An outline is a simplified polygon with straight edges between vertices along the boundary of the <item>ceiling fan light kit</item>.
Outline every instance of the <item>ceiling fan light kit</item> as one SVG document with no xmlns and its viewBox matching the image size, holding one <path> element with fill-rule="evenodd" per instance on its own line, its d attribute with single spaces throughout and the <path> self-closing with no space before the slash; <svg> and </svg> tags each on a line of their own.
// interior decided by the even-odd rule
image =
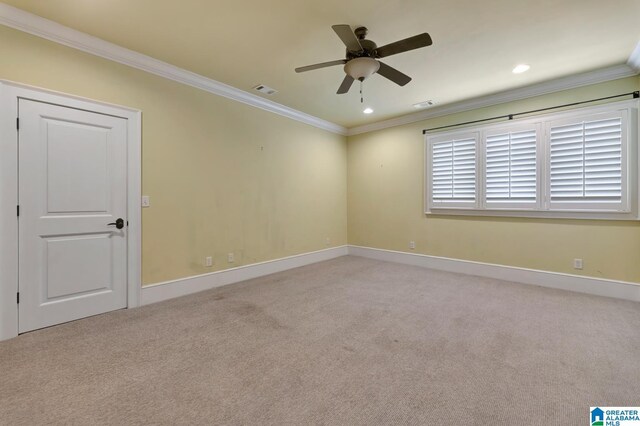
<svg viewBox="0 0 640 426">
<path fill-rule="evenodd" d="M 332 25 L 332 28 L 344 44 L 346 48 L 346 59 L 338 60 L 296 68 L 295 71 L 299 73 L 332 66 L 344 64 L 345 77 L 336 94 L 347 93 L 356 79 L 362 82 L 372 75 L 377 73 L 397 84 L 403 86 L 412 81 L 410 77 L 377 59 L 432 45 L 432 40 L 427 32 L 379 47 L 372 41 L 365 38 L 368 31 L 366 27 L 358 27 L 354 32 L 348 24 Z"/>
<path fill-rule="evenodd" d="M 345 73 L 355 80 L 363 81 L 378 71 L 380 67 L 380 63 L 374 59 L 369 57 L 360 57 L 352 59 L 345 64 L 344 69 Z"/>
</svg>

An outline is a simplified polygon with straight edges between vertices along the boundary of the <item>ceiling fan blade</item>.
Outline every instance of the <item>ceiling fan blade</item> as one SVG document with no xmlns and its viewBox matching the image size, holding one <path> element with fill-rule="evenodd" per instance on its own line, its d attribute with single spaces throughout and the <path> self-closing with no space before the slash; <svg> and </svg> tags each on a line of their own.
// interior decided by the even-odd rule
<svg viewBox="0 0 640 426">
<path fill-rule="evenodd" d="M 387 65 L 380 61 L 377 61 L 380 63 L 380 67 L 377 73 L 385 77 L 395 83 L 401 86 L 405 85 L 411 81 L 411 77 L 408 76 L 399 71 L 394 68 Z"/>
<path fill-rule="evenodd" d="M 351 76 L 347 75 L 346 75 L 337 92 L 337 94 L 344 94 L 348 92 L 352 84 L 353 84 L 354 80 Z"/>
<path fill-rule="evenodd" d="M 349 25 L 343 24 L 338 25 L 333 25 L 332 28 L 345 45 L 349 51 L 354 52 L 359 52 L 364 51 L 358 39 Z"/>
<path fill-rule="evenodd" d="M 432 45 L 432 39 L 428 33 L 424 33 L 411 37 L 377 48 L 377 56 L 381 58 L 416 49 Z"/>
<path fill-rule="evenodd" d="M 295 72 L 299 73 L 317 69 L 338 65 L 342 65 L 346 63 L 345 59 L 341 60 L 338 60 L 327 62 L 301 67 L 295 68 Z"/>
</svg>

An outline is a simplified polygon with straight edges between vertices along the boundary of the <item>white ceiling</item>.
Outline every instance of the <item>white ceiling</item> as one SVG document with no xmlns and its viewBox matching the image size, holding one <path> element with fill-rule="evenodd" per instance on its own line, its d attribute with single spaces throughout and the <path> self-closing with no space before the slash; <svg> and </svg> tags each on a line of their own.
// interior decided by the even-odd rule
<svg viewBox="0 0 640 426">
<path fill-rule="evenodd" d="M 238 0 L 231 2 L 200 0 L 163 1 L 153 0 L 3 0 L 8 4 L 111 42 L 247 91 L 259 83 L 275 88 L 279 93 L 265 98 L 347 127 L 356 126 L 414 112 L 413 104 L 431 98 L 441 105 L 577 73 L 625 63 L 640 39 L 640 0 L 618 0 L 614 3 L 597 0 L 539 0 L 535 1 L 501 0 L 328 0 L 313 2 L 294 0 Z M 382 45 L 426 31 L 434 40 L 434 46 L 385 58 L 386 63 L 414 78 L 407 86 L 400 87 L 376 74 L 364 83 L 365 106 L 360 104 L 357 83 L 346 96 L 334 94 L 344 76 L 341 66 L 297 74 L 294 67 L 344 58 L 344 46 L 330 28 L 335 23 L 369 27 L 369 38 Z M 520 63 L 530 63 L 531 71 L 518 75 L 511 74 L 512 67 Z M 375 113 L 363 115 L 364 106 L 372 107 Z"/>
</svg>

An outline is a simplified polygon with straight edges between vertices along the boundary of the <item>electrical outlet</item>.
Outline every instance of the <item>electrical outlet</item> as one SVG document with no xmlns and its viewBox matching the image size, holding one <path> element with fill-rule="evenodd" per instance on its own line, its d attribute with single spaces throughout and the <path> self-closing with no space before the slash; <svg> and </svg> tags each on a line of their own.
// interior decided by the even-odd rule
<svg viewBox="0 0 640 426">
<path fill-rule="evenodd" d="M 229 253 L 228 254 L 228 263 L 233 263 L 235 261 L 235 257 L 233 252 Z"/>
<path fill-rule="evenodd" d="M 210 267 L 213 266 L 213 258 L 210 256 L 209 256 L 205 258 L 205 265 L 206 267 Z"/>
<path fill-rule="evenodd" d="M 142 207 L 150 207 L 150 197 L 147 195 L 143 195 L 142 198 L 141 203 Z"/>
<path fill-rule="evenodd" d="M 325 240 L 325 245 L 329 246 L 331 243 L 331 241 L 329 237 L 328 236 Z"/>
<path fill-rule="evenodd" d="M 583 269 L 583 259 L 579 259 L 577 258 L 575 259 L 574 260 L 574 269 L 581 270 Z"/>
<path fill-rule="evenodd" d="M 416 244 L 415 241 L 410 241 L 409 244 L 409 248 L 413 250 L 414 249 L 416 248 Z"/>
</svg>

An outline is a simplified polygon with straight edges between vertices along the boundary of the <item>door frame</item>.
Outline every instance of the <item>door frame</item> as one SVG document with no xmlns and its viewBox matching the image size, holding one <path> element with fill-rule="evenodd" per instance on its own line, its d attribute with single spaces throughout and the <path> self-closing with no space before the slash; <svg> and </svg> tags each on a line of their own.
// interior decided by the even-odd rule
<svg viewBox="0 0 640 426">
<path fill-rule="evenodd" d="M 123 118 L 127 120 L 127 219 L 129 223 L 127 235 L 127 308 L 137 307 L 140 303 L 141 279 L 141 110 L 115 105 L 4 80 L 0 80 L 0 341 L 18 336 L 18 312 L 17 295 L 19 286 L 18 277 L 18 220 L 17 216 L 18 194 L 18 134 L 17 123 L 19 98 L 64 106 Z"/>
</svg>

